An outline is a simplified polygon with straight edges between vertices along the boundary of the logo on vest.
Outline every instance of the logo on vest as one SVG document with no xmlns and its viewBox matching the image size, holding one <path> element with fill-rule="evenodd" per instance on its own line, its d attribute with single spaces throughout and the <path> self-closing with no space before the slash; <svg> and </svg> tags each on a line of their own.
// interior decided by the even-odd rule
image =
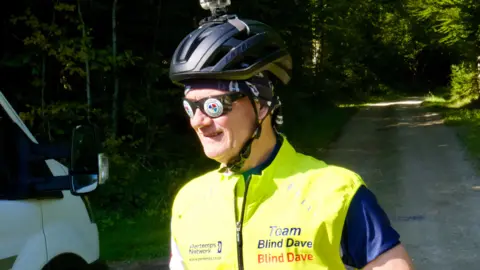
<svg viewBox="0 0 480 270">
<path fill-rule="evenodd" d="M 271 252 L 266 251 L 258 254 L 257 260 L 259 264 L 282 263 L 289 263 L 310 261 L 314 261 L 313 250 L 313 242 L 309 240 L 305 240 L 301 238 L 302 230 L 300 227 L 295 227 L 285 228 L 277 226 L 269 226 L 269 239 L 264 239 L 258 240 L 258 250 L 270 250 Z M 275 252 L 276 250 L 280 250 L 279 252 Z"/>
<path fill-rule="evenodd" d="M 190 261 L 212 260 L 220 260 L 221 258 L 222 257 L 217 254 L 221 254 L 223 246 L 222 245 L 222 241 L 219 241 L 215 243 L 211 243 L 191 244 L 189 247 L 189 255 L 191 256 Z"/>
</svg>

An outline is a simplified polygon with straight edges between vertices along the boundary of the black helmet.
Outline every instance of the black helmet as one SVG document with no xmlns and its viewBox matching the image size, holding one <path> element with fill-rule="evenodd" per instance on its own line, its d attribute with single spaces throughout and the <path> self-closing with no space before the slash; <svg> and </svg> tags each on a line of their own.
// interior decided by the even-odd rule
<svg viewBox="0 0 480 270">
<path fill-rule="evenodd" d="M 175 51 L 171 61 L 170 70 L 170 78 L 174 83 L 182 85 L 184 80 L 195 79 L 238 80 L 246 80 L 263 71 L 270 77 L 286 84 L 291 80 L 292 59 L 281 36 L 266 24 L 252 20 L 242 20 L 234 15 L 229 15 L 220 20 L 207 21 L 183 39 Z"/>
</svg>

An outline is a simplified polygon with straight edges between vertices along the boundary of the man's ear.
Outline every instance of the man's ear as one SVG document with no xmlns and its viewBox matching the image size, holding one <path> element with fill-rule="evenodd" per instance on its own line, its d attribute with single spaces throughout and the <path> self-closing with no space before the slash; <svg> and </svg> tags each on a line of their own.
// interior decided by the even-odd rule
<svg viewBox="0 0 480 270">
<path fill-rule="evenodd" d="M 265 118 L 267 116 L 269 108 L 268 106 L 264 105 L 265 106 L 261 106 L 259 110 L 259 115 L 258 113 L 259 120 L 261 120 Z"/>
</svg>

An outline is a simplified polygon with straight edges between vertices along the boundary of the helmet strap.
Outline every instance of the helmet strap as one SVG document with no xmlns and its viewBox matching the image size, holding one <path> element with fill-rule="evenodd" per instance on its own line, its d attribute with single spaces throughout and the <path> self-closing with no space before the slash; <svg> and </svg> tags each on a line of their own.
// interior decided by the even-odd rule
<svg viewBox="0 0 480 270">
<path fill-rule="evenodd" d="M 252 135 L 245 143 L 241 149 L 238 155 L 230 160 L 226 167 L 222 168 L 220 172 L 225 172 L 227 169 L 232 172 L 236 173 L 240 171 L 244 165 L 246 160 L 248 159 L 251 153 L 251 146 L 254 140 L 259 138 L 261 134 L 263 121 L 267 118 L 265 117 L 259 121 L 258 116 L 259 114 L 254 99 L 251 95 L 247 95 L 254 109 L 255 113 L 256 124 L 255 129 Z M 274 106 L 270 106 L 266 115 L 270 114 Z"/>
<path fill-rule="evenodd" d="M 273 127 L 275 132 L 280 135 L 280 131 L 278 130 L 281 125 L 283 125 L 283 116 L 281 102 L 278 96 L 274 96 L 274 99 L 273 104 L 271 104 L 272 121 L 274 121 L 272 124 Z"/>
</svg>

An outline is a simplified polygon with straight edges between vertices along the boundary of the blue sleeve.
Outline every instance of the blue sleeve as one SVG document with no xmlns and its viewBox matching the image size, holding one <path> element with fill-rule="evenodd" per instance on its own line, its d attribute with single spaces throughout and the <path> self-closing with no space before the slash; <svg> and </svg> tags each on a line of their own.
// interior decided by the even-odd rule
<svg viewBox="0 0 480 270">
<path fill-rule="evenodd" d="M 400 243 L 400 236 L 393 228 L 387 215 L 378 203 L 374 194 L 363 185 L 356 193 L 350 204 L 345 221 L 341 242 L 342 253 L 343 253 L 342 259 L 345 264 L 356 268 L 361 269 L 370 262 L 383 253 Z"/>
</svg>

